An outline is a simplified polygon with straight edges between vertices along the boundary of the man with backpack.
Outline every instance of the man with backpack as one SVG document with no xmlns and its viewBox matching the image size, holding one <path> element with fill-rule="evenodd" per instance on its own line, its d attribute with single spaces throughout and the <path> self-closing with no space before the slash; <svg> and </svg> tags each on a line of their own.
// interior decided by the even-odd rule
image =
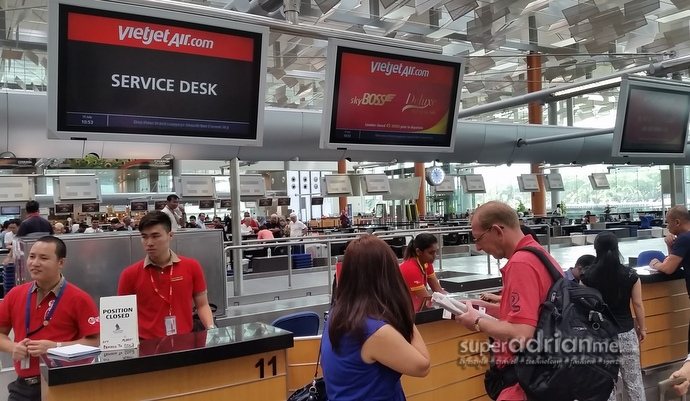
<svg viewBox="0 0 690 401">
<path fill-rule="evenodd" d="M 495 340 L 494 349 L 494 360 L 498 369 L 503 369 L 511 365 L 514 357 L 509 348 L 508 344 L 521 344 L 533 337 L 539 316 L 539 308 L 554 281 L 536 255 L 526 252 L 514 252 L 523 247 L 543 248 L 530 236 L 525 236 L 521 231 L 517 213 L 509 205 L 496 201 L 484 203 L 474 211 L 471 222 L 473 240 L 478 250 L 482 250 L 497 259 L 508 258 L 508 262 L 501 270 L 504 287 L 502 295 L 502 301 L 499 305 L 475 301 L 486 308 L 486 313 L 499 319 L 497 320 L 484 319 L 468 304 L 468 312 L 455 318 L 470 330 L 482 331 Z M 519 384 L 516 382 L 500 391 L 497 400 L 501 401 L 506 400 L 516 401 L 527 400 L 527 396 Z M 551 258 L 553 265 L 558 266 L 557 262 Z"/>
<path fill-rule="evenodd" d="M 497 259 L 507 258 L 509 262 L 500 270 L 504 285 L 501 303 L 497 305 L 481 301 L 466 302 L 467 312 L 455 318 L 469 329 L 483 332 L 494 340 L 491 363 L 485 377 L 485 387 L 490 398 L 499 401 L 572 401 L 605 401 L 612 391 L 618 371 L 617 329 L 613 317 L 596 290 L 578 285 L 566 279 L 557 262 L 530 236 L 525 236 L 521 231 L 517 214 L 509 205 L 495 201 L 484 204 L 474 212 L 471 222 L 472 238 L 478 250 L 482 250 Z M 486 308 L 486 313 L 498 319 L 484 318 L 473 308 L 473 304 Z M 560 345 L 565 338 L 573 342 L 568 349 Z M 596 345 L 588 350 L 587 345 Z"/>
</svg>

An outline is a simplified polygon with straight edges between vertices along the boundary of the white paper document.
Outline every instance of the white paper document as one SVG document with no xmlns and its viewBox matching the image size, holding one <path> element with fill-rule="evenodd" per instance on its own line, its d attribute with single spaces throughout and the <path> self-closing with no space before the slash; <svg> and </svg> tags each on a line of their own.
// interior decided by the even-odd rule
<svg viewBox="0 0 690 401">
<path fill-rule="evenodd" d="M 432 295 L 432 303 L 455 315 L 460 315 L 467 312 L 467 308 L 463 301 L 455 300 L 445 294 L 443 294 L 435 291 Z M 483 317 L 488 318 L 494 320 L 495 318 L 491 316 L 480 310 L 477 312 Z"/>
<path fill-rule="evenodd" d="M 64 358 L 76 358 L 84 356 L 93 355 L 100 353 L 100 348 L 96 347 L 78 344 L 61 347 L 48 349 L 47 352 L 48 354 Z"/>
</svg>

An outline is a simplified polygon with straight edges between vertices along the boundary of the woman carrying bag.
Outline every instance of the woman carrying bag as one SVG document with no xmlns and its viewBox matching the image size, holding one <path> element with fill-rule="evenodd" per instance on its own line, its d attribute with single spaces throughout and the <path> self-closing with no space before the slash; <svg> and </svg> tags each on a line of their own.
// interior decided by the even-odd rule
<svg viewBox="0 0 690 401">
<path fill-rule="evenodd" d="M 321 363 L 329 401 L 404 401 L 405 397 L 400 380 L 402 374 L 417 377 L 424 377 L 430 372 L 430 355 L 422 338 L 414 323 L 414 311 L 409 292 L 398 267 L 396 256 L 385 242 L 371 234 L 354 239 L 347 247 L 335 295 L 337 301 L 329 314 L 322 338 L 321 351 Z"/>
</svg>

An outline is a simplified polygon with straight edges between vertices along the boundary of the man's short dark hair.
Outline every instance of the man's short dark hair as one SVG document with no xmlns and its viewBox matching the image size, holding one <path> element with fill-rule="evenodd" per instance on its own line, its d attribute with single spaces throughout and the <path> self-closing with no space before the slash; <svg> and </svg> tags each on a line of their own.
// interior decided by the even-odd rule
<svg viewBox="0 0 690 401">
<path fill-rule="evenodd" d="M 37 201 L 33 200 L 27 202 L 25 208 L 27 213 L 37 213 L 39 210 L 39 204 Z"/>
<path fill-rule="evenodd" d="M 11 219 L 7 219 L 9 220 L 5 220 L 2 225 L 4 230 L 8 229 Z"/>
<path fill-rule="evenodd" d="M 196 220 L 197 219 L 196 216 L 193 215 L 189 217 L 190 221 L 192 219 Z"/>
<path fill-rule="evenodd" d="M 10 219 L 8 222 L 8 227 L 12 224 L 16 224 L 18 227 L 21 223 L 21 221 L 22 220 L 14 218 L 16 219 Z"/>
<path fill-rule="evenodd" d="M 172 223 L 169 217 L 166 213 L 159 211 L 151 211 L 142 217 L 138 225 L 139 231 L 143 231 L 156 225 L 162 225 L 166 232 L 172 232 Z"/>
<path fill-rule="evenodd" d="M 179 197 L 175 194 L 170 194 L 172 195 L 168 195 L 166 199 L 167 199 L 168 203 L 169 202 L 173 200 L 179 200 Z"/>
<path fill-rule="evenodd" d="M 579 266 L 583 267 L 583 268 L 594 264 L 596 257 L 590 254 L 586 254 L 581 256 L 576 260 L 575 266 Z"/>
<path fill-rule="evenodd" d="M 40 242 L 50 244 L 55 244 L 55 252 L 58 260 L 66 258 L 66 246 L 64 242 L 59 238 L 55 236 L 49 236 L 44 236 L 38 239 L 36 243 Z"/>
<path fill-rule="evenodd" d="M 116 218 L 112 218 L 110 222 L 110 223 L 114 225 L 114 224 L 118 224 L 120 223 L 119 219 L 115 217 Z"/>
</svg>

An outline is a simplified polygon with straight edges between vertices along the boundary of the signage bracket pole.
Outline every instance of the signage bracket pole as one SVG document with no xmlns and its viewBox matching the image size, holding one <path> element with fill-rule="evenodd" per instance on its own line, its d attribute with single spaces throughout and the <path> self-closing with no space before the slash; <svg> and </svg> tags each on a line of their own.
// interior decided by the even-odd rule
<svg viewBox="0 0 690 401">
<path fill-rule="evenodd" d="M 238 158 L 233 158 L 229 163 L 229 179 L 231 199 L 231 215 L 232 245 L 237 246 L 242 245 L 241 226 L 240 193 L 240 170 Z M 233 278 L 233 296 L 240 296 L 243 292 L 243 280 L 242 253 L 242 249 L 233 249 L 232 254 Z"/>
</svg>

